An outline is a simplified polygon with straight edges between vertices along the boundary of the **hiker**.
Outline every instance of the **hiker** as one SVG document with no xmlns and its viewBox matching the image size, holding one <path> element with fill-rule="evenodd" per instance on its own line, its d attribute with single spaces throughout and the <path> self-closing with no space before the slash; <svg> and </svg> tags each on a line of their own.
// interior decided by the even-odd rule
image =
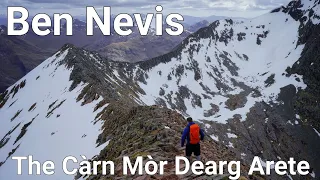
<svg viewBox="0 0 320 180">
<path fill-rule="evenodd" d="M 194 123 L 192 118 L 190 117 L 187 118 L 188 123 L 187 127 L 184 129 L 181 140 L 181 147 L 184 147 L 185 141 L 185 139 L 187 139 L 186 146 L 185 150 L 186 156 L 189 160 L 191 163 L 191 156 L 193 152 L 199 162 L 200 160 L 200 140 L 203 140 L 204 138 L 204 134 L 201 128 L 200 128 L 198 124 Z"/>
</svg>

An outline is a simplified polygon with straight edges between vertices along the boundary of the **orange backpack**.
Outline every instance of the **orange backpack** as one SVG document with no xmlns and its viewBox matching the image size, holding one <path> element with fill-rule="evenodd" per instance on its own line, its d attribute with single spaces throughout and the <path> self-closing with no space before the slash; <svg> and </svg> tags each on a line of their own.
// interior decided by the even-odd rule
<svg viewBox="0 0 320 180">
<path fill-rule="evenodd" d="M 190 144 L 198 144 L 200 141 L 200 129 L 199 125 L 195 124 L 194 124 L 190 126 L 189 129 Z"/>
</svg>

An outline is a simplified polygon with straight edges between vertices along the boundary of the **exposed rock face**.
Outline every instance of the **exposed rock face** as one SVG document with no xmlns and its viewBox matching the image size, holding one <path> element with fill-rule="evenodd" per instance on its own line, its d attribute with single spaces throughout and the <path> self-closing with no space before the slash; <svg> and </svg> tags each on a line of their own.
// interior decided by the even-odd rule
<svg viewBox="0 0 320 180">
<path fill-rule="evenodd" d="M 225 103 L 226 105 L 230 110 L 234 110 L 240 108 L 245 106 L 243 105 L 245 105 L 247 101 L 246 96 L 242 93 L 235 95 L 230 95 L 228 100 Z"/>
<path fill-rule="evenodd" d="M 26 41 L 20 39 L 19 37 L 9 36 L 6 35 L 6 26 L 0 26 L 0 57 L 1 61 L 0 70 L 0 92 L 3 92 L 10 86 L 25 75 L 35 67 L 41 63 L 45 58 L 50 56 L 51 53 L 42 49 L 31 44 Z"/>
<path fill-rule="evenodd" d="M 299 90 L 298 95 L 294 101 L 294 105 L 298 113 L 301 117 L 304 122 L 305 123 L 313 125 L 316 129 L 320 130 L 320 116 L 319 112 L 320 92 L 319 88 L 320 86 L 319 82 L 320 72 L 320 62 L 319 58 L 320 50 L 320 26 L 312 24 L 311 21 L 308 21 L 304 24 L 302 21 L 299 32 L 301 36 L 298 43 L 306 44 L 304 49 L 299 59 L 292 67 L 287 69 L 288 75 L 296 73 L 304 77 L 303 81 L 307 84 L 307 88 L 303 90 Z M 311 10 L 309 14 L 313 13 Z"/>
<path fill-rule="evenodd" d="M 284 160 L 293 157 L 299 161 L 307 159 L 313 169 L 319 169 L 319 157 L 316 152 L 310 149 L 319 149 L 320 147 L 319 143 L 314 143 L 319 141 L 317 136 L 309 136 L 313 131 L 312 127 L 304 124 L 301 120 L 296 118 L 293 109 L 294 100 L 296 95 L 295 87 L 289 86 L 282 89 L 280 98 L 283 100 L 283 105 L 278 105 L 274 104 L 271 106 L 265 103 L 258 103 L 250 109 L 246 121 L 241 121 L 241 116 L 235 116 L 227 121 L 227 124 L 222 124 L 210 121 L 204 121 L 203 124 L 208 134 L 212 134 L 217 138 L 219 142 L 223 142 L 227 145 L 231 143 L 237 153 L 237 157 L 240 157 L 249 164 L 253 156 L 258 156 L 264 159 Z M 275 174 L 269 179 L 278 179 L 281 177 L 277 177 Z M 304 178 L 302 177 L 291 177 L 294 179 Z"/>
</svg>

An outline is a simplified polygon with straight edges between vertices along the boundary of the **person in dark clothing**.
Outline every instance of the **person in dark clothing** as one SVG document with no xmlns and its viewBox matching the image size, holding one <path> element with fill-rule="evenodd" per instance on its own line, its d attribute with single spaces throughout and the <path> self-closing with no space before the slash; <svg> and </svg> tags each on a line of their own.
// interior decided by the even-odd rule
<svg viewBox="0 0 320 180">
<path fill-rule="evenodd" d="M 196 159 L 200 161 L 200 140 L 202 141 L 204 138 L 204 134 L 202 129 L 195 123 L 194 123 L 192 118 L 190 117 L 187 118 L 188 124 L 184 130 L 181 139 L 181 147 L 184 147 L 185 141 L 186 139 L 186 146 L 185 150 L 186 156 L 191 162 L 191 156 L 193 152 L 196 157 Z"/>
</svg>

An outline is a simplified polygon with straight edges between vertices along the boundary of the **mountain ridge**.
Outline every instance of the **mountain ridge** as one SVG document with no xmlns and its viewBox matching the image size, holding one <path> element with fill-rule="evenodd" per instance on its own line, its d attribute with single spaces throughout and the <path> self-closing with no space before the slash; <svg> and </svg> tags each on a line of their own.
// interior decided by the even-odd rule
<svg viewBox="0 0 320 180">
<path fill-rule="evenodd" d="M 94 28 L 94 36 L 87 37 L 85 28 L 86 26 L 84 22 L 75 18 L 72 23 L 74 34 L 73 36 L 66 36 L 66 24 L 61 24 L 61 37 L 53 36 L 53 27 L 50 27 L 51 33 L 45 37 L 36 35 L 31 29 L 25 36 L 6 36 L 6 26 L 0 26 L 0 32 L 2 44 L 2 48 L 6 47 L 6 49 L 2 49 L 2 54 L 7 54 L 10 52 L 19 56 L 17 57 L 4 57 L 5 63 L 1 64 L 3 68 L 0 76 L 0 92 L 6 91 L 5 89 L 42 62 L 42 60 L 53 54 L 62 46 L 67 42 L 73 43 L 77 46 L 83 47 L 91 50 L 98 51 L 102 56 L 119 61 L 127 61 L 129 62 L 142 61 L 169 51 L 176 45 L 186 36 L 191 33 L 190 30 L 186 31 L 180 36 L 171 37 L 167 35 L 162 37 L 158 36 L 154 36 L 154 29 L 150 28 L 148 36 L 139 37 L 139 31 L 136 26 L 132 28 L 133 30 L 133 34 L 129 36 L 117 36 L 113 29 L 111 36 L 103 36 L 101 32 L 98 28 Z M 201 24 L 194 26 L 192 31 L 203 26 Z M 8 61 L 15 61 L 13 62 L 6 62 Z M 49 41 L 52 43 L 47 43 Z"/>
<path fill-rule="evenodd" d="M 7 93 L 1 96 L 1 105 L 0 114 L 6 118 L 6 132 L 11 132 L 24 117 L 34 117 L 21 108 L 31 109 L 34 100 L 23 106 L 26 95 L 32 91 L 32 87 L 40 87 L 37 81 L 45 82 L 54 79 L 58 86 L 37 92 L 39 97 L 34 113 L 39 113 L 38 118 L 47 118 L 52 121 L 64 120 L 65 116 L 77 119 L 76 114 L 68 112 L 60 113 L 68 110 L 66 103 L 73 103 L 74 108 L 83 108 L 95 113 L 90 115 L 89 120 L 98 123 L 107 122 L 120 119 L 125 120 L 134 116 L 120 116 L 133 109 L 148 109 L 144 113 L 151 113 L 153 108 L 160 111 L 157 106 L 176 111 L 184 116 L 193 116 L 204 129 L 209 137 L 235 154 L 235 159 L 241 159 L 244 164 L 248 164 L 254 156 L 258 156 L 263 160 L 288 160 L 290 156 L 298 160 L 307 160 L 313 169 L 314 178 L 319 177 L 319 136 L 317 107 L 318 85 L 319 26 L 318 15 L 319 1 L 302 1 L 306 3 L 301 7 L 301 1 L 290 2 L 286 11 L 277 11 L 252 20 L 243 21 L 224 20 L 215 22 L 191 35 L 171 52 L 148 61 L 131 64 L 106 60 L 95 53 L 67 44 L 56 54 L 8 89 Z M 4 150 L 0 148 L 1 154 L 5 151 L 5 157 L 13 149 L 15 154 L 21 154 L 21 148 L 26 147 L 24 143 L 28 136 L 28 132 L 18 148 L 14 143 L 14 138 L 6 142 Z M 101 143 L 108 142 L 108 128 L 91 134 L 91 142 L 102 138 Z M 38 111 L 41 101 L 45 102 L 45 110 Z M 272 175 L 271 179 L 286 179 L 287 177 Z M 9 161 L 2 165 L 5 171 L 11 165 Z M 305 177 L 291 176 L 292 180 Z M 103 151 L 100 158 L 106 158 Z M 113 103 L 121 104 L 112 108 Z M 56 135 L 63 134 L 61 129 Z M 35 125 L 33 121 L 29 128 Z M 99 147 L 110 149 L 116 145 L 112 147 Z M 145 105 L 154 107 L 140 107 Z M 94 151 L 92 155 L 100 152 Z M 72 93 L 71 97 L 65 96 Z M 106 118 L 102 117 L 105 112 Z"/>
</svg>

